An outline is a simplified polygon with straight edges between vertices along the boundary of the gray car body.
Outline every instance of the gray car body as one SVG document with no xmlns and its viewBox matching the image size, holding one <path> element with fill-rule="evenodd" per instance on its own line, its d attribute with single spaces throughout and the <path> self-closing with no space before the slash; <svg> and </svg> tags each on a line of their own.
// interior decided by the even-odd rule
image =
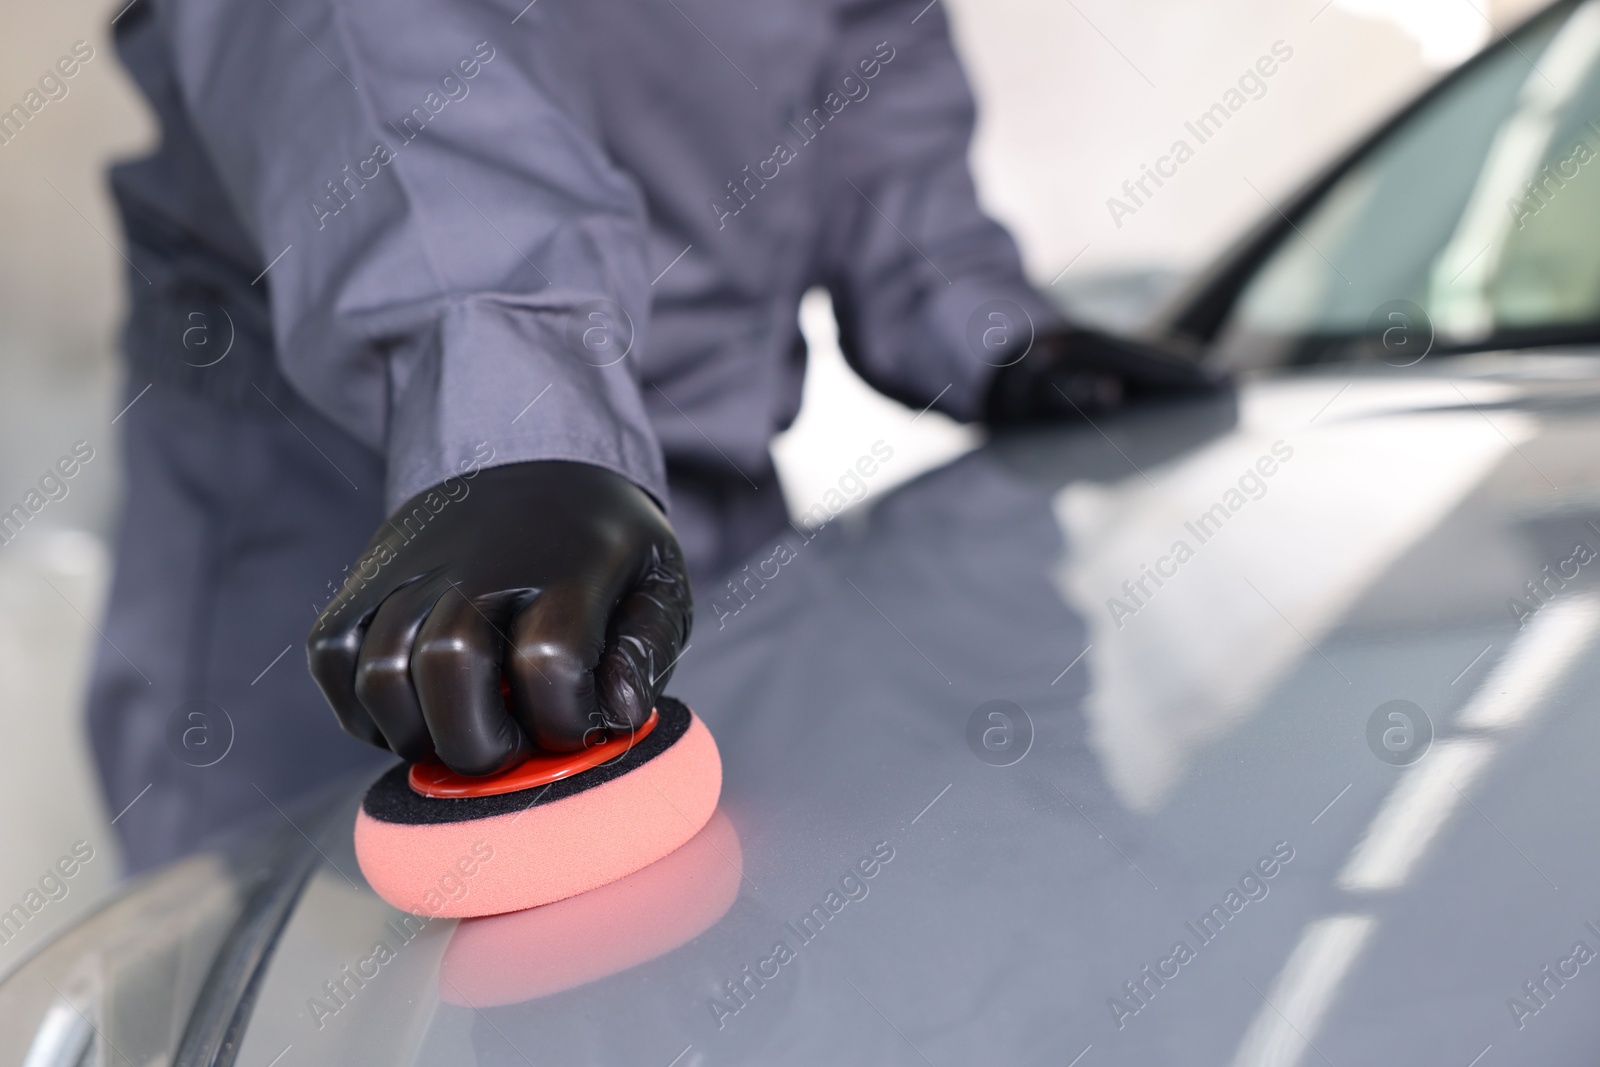
<svg viewBox="0 0 1600 1067">
<path fill-rule="evenodd" d="M 306 842 L 226 942 L 176 1058 L 182 1064 L 1002 1064 L 1577 1064 L 1599 1051 L 1600 860 L 1586 841 L 1600 798 L 1593 775 L 1600 535 L 1600 350 L 1572 347 L 1431 356 L 1410 367 L 1349 363 L 1250 377 L 1233 396 L 1004 438 L 832 521 L 759 550 L 701 621 L 671 687 L 709 724 L 723 752 L 725 837 L 704 885 L 731 898 L 716 920 L 608 972 L 594 961 L 626 957 L 626 915 L 591 915 L 562 934 L 584 951 L 549 965 L 577 983 L 535 998 L 482 997 L 477 979 L 528 960 L 510 925 L 405 922 L 364 885 L 350 846 L 358 787 L 313 820 L 291 811 Z M 1166 319 L 1170 328 L 1206 336 L 1225 311 L 1225 298 L 1289 222 L 1274 216 Z M 452 955 L 471 929 L 506 932 L 503 959 Z M 1286 207 L 1292 218 L 1330 185 L 1347 159 Z"/>
<path fill-rule="evenodd" d="M 237 1063 L 264 1064 L 289 1045 L 298 1063 L 1074 1063 L 1467 1063 L 1484 1050 L 1522 1064 L 1582 1062 L 1600 1047 L 1599 987 L 1573 946 L 1600 947 L 1600 861 L 1584 840 L 1600 795 L 1594 786 L 1595 565 L 1572 563 L 1576 544 L 1599 550 L 1600 357 L 1573 353 L 1478 355 L 1403 368 L 1347 367 L 1253 380 L 1236 397 L 994 442 L 804 540 L 722 627 L 703 623 L 673 685 L 716 734 L 726 770 L 722 807 L 740 842 L 738 897 L 718 923 L 666 954 L 573 989 L 507 1006 L 441 1002 L 440 964 L 456 924 L 435 920 L 342 1002 L 323 985 L 392 934 L 399 915 L 366 889 L 349 850 L 349 804 L 326 824 L 320 861 L 265 970 Z M 1369 720 L 1392 700 L 1407 701 L 1432 724 L 1430 746 L 1369 741 Z M 1194 550 L 1128 615 L 1108 605 L 1185 539 Z M 1240 506 L 1201 543 L 1189 524 L 1250 472 Z M 746 979 L 773 951 L 784 940 L 794 955 L 760 984 Z M 875 850 L 893 852 L 872 877 L 843 882 Z M 989 701 L 1011 701 L 1007 723 L 979 712 Z M 828 921 L 797 926 L 819 904 Z"/>
</svg>

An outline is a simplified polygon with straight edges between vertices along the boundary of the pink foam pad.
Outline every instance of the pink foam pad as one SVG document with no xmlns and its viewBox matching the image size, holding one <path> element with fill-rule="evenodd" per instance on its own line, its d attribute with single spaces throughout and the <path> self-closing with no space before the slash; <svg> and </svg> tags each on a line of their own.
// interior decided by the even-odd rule
<svg viewBox="0 0 1600 1067">
<path fill-rule="evenodd" d="M 440 997 L 447 1002 L 477 1009 L 529 1001 L 592 982 L 654 959 L 694 939 L 717 922 L 734 903 L 742 876 L 742 854 L 738 835 L 720 809 L 694 838 L 670 855 L 608 885 L 545 906 L 502 915 L 464 920 L 455 930 L 440 965 Z"/>
<path fill-rule="evenodd" d="M 675 851 L 699 832 L 715 810 L 721 787 L 721 761 L 714 741 L 703 723 L 679 703 L 662 701 L 663 723 L 646 740 L 619 760 L 541 789 L 495 797 L 464 800 L 420 797 L 406 785 L 402 766 L 373 786 L 356 818 L 354 841 L 358 864 L 375 893 L 395 907 L 424 916 L 459 917 L 494 915 L 549 904 L 615 881 Z"/>
</svg>

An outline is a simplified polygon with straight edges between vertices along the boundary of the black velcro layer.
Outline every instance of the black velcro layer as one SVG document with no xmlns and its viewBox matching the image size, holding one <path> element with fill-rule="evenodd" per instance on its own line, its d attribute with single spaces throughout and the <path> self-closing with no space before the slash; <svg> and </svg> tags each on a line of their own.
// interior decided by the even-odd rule
<svg viewBox="0 0 1600 1067">
<path fill-rule="evenodd" d="M 409 764 L 400 764 L 383 775 L 366 793 L 361 806 L 368 816 L 384 822 L 410 825 L 461 822 L 518 812 L 580 793 L 617 778 L 666 751 L 686 733 L 691 720 L 689 709 L 675 698 L 663 697 L 656 704 L 659 720 L 649 735 L 622 756 L 568 778 L 526 790 L 479 798 L 436 798 L 420 796 L 408 784 Z"/>
</svg>

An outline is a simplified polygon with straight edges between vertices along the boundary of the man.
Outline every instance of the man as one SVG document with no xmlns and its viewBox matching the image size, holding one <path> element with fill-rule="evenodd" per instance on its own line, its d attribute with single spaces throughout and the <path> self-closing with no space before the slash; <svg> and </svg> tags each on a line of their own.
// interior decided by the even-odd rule
<svg viewBox="0 0 1600 1067">
<path fill-rule="evenodd" d="M 1061 324 L 1026 284 L 1012 240 L 978 209 L 966 161 L 974 109 L 940 9 L 917 0 L 779 0 L 754 7 L 722 0 L 399 0 L 383 4 L 318 0 L 141 0 L 118 19 L 117 46 L 163 124 L 159 150 L 112 173 L 130 247 L 128 493 L 89 717 L 111 810 L 140 798 L 117 822 L 135 870 L 190 849 L 202 834 L 392 754 L 482 775 L 515 763 L 535 745 L 563 751 L 642 721 L 664 687 L 691 625 L 690 580 L 714 578 L 786 521 L 767 444 L 796 414 L 805 362 L 796 304 L 814 284 L 830 291 L 846 356 L 873 386 L 915 407 L 1004 423 L 1113 406 L 1125 397 L 1208 386 L 1192 364 Z M 301 640 L 312 615 L 310 670 L 353 742 L 339 736 L 288 648 Z"/>
</svg>

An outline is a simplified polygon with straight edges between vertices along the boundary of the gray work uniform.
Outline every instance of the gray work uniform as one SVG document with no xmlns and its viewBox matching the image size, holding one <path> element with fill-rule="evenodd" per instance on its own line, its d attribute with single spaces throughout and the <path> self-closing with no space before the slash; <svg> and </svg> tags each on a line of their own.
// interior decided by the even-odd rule
<svg viewBox="0 0 1600 1067">
<path fill-rule="evenodd" d="M 117 47 L 162 122 L 159 149 L 111 175 L 130 247 L 129 397 L 155 383 L 126 416 L 130 480 L 105 631 L 126 657 L 105 646 L 96 666 L 89 711 L 110 808 L 155 785 L 117 824 L 136 867 L 185 851 L 203 832 L 288 799 L 374 757 L 343 737 L 307 677 L 298 644 L 368 533 L 402 501 L 475 463 L 573 459 L 617 470 L 667 504 L 698 584 L 743 558 L 785 521 L 768 441 L 797 414 L 805 362 L 796 306 L 810 286 L 830 291 L 846 356 L 872 385 L 907 403 L 974 419 L 993 368 L 974 342 L 996 306 L 1045 326 L 1052 314 L 1026 283 L 1012 239 L 978 209 L 966 159 L 974 108 L 939 5 L 920 0 L 537 0 L 355 0 L 140 0 L 117 20 Z M 181 724 L 202 708 L 226 710 L 234 747 L 213 766 L 183 748 Z M 293 651 L 258 680 L 252 678 L 286 645 Z"/>
</svg>

